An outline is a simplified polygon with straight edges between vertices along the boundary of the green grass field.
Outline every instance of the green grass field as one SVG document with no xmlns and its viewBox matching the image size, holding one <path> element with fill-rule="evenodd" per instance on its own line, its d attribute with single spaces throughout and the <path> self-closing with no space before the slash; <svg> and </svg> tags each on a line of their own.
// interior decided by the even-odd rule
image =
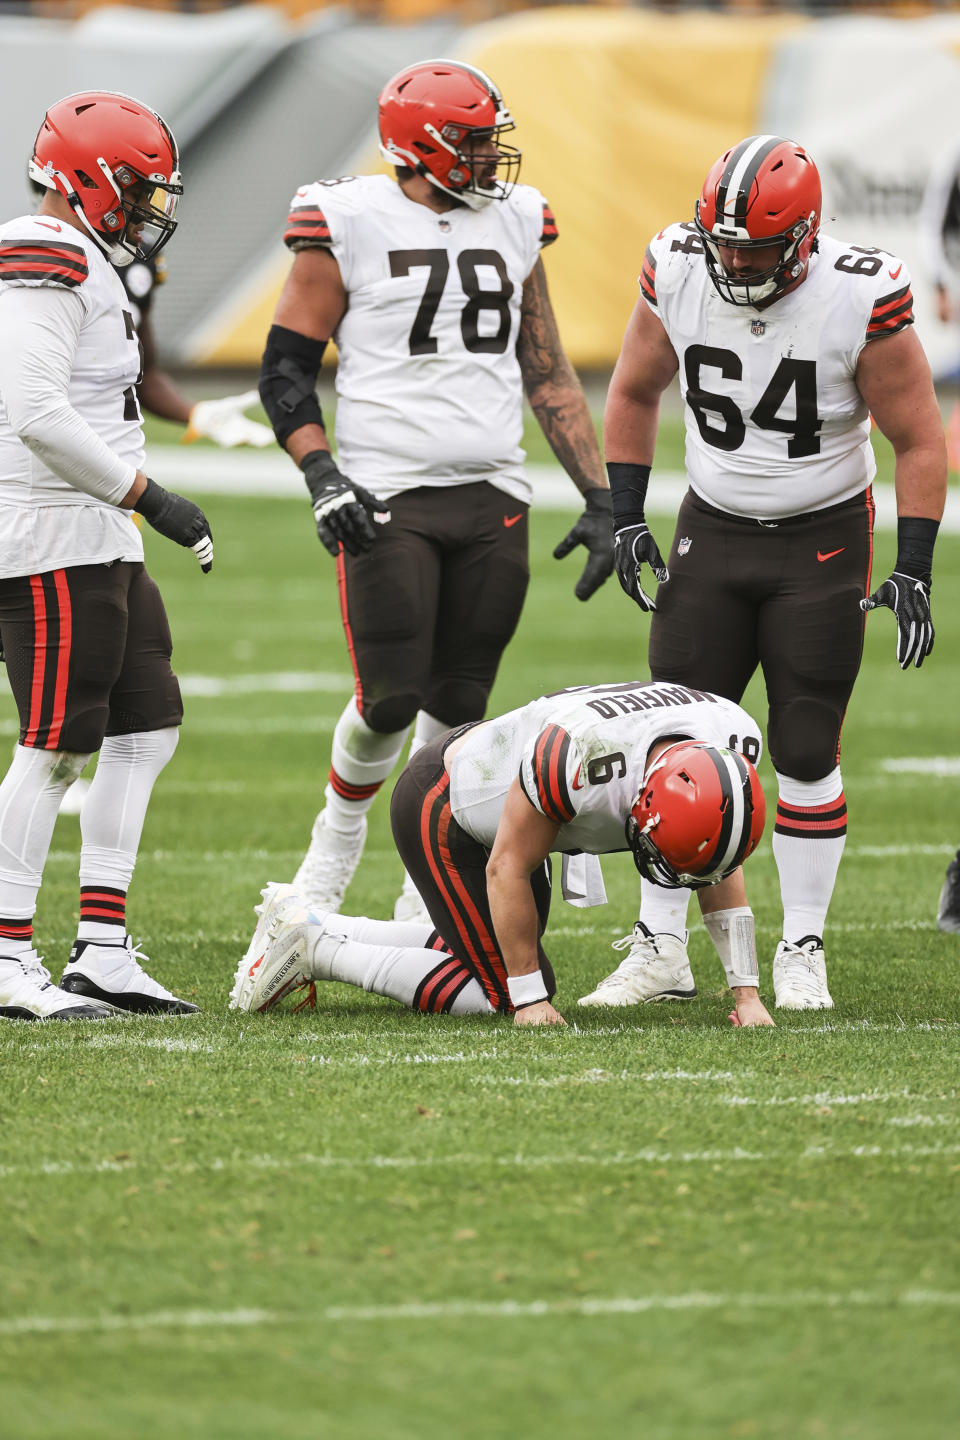
<svg viewBox="0 0 960 1440">
<path fill-rule="evenodd" d="M 782 1017 L 777 1030 L 734 1032 L 720 966 L 701 927 L 690 938 L 700 995 L 694 1003 L 622 1012 L 577 1012 L 575 1002 L 617 959 L 608 947 L 636 918 L 637 879 L 627 856 L 604 863 L 611 904 L 604 910 L 555 909 L 548 940 L 570 1029 L 532 1034 L 506 1022 L 418 1017 L 352 988 L 327 986 L 315 1014 L 228 1015 L 225 1003 L 262 883 L 294 872 L 322 792 L 332 725 L 350 688 L 329 560 L 313 536 L 306 504 L 211 498 L 218 558 L 206 580 L 186 553 L 148 536 L 149 560 L 168 602 L 188 705 L 180 749 L 155 790 L 129 910 L 157 976 L 204 1007 L 195 1019 L 43 1027 L 9 1023 L 0 1030 L 4 1242 L 0 1248 L 0 1433 L 16 1440 L 491 1437 L 585 1437 L 942 1440 L 957 1433 L 959 941 L 937 933 L 933 917 L 945 865 L 960 841 L 957 778 L 884 768 L 890 759 L 956 758 L 960 647 L 960 537 L 940 539 L 935 590 L 936 652 L 920 673 L 895 667 L 893 616 L 870 616 L 867 657 L 845 728 L 843 765 L 851 828 L 826 938 L 835 1012 Z M 646 622 L 611 583 L 586 606 L 573 600 L 576 565 L 549 557 L 569 518 L 548 512 L 534 517 L 534 586 L 492 700 L 499 710 L 565 684 L 645 674 Z M 60 818 L 37 916 L 38 941 L 58 976 L 76 926 L 78 821 Z M 348 909 L 388 916 L 401 877 L 380 799 Z M 768 993 L 780 909 L 769 838 L 746 868 Z M 316 689 L 266 689 L 271 677 L 307 673 Z M 878 536 L 877 574 L 894 558 L 890 532 Z M 5 696 L 0 727 L 10 745 L 17 727 Z"/>
</svg>

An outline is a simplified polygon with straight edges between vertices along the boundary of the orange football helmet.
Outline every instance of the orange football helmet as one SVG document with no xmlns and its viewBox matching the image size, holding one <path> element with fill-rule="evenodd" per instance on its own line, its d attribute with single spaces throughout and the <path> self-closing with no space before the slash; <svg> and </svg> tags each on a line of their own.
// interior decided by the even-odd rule
<svg viewBox="0 0 960 1440">
<path fill-rule="evenodd" d="M 626 822 L 627 838 L 640 874 L 655 884 L 670 888 L 688 886 L 695 888 L 715 884 L 733 872 L 753 851 L 761 838 L 766 816 L 765 798 L 755 767 L 739 752 L 701 742 L 679 741 L 664 750 L 645 775 Z"/>
<path fill-rule="evenodd" d="M 763 135 L 746 138 L 720 156 L 708 173 L 695 210 L 695 224 L 704 244 L 706 263 L 712 282 L 723 299 L 735 305 L 752 305 L 780 294 L 802 276 L 814 250 L 821 217 L 822 200 L 820 176 L 816 166 L 802 146 L 782 137 Z M 781 251 L 776 263 L 762 273 L 739 277 L 730 273 L 721 262 L 720 246 L 753 249 L 778 245 Z"/>
<path fill-rule="evenodd" d="M 176 229 L 176 206 L 182 191 L 177 145 L 169 128 L 157 113 L 131 97 L 113 92 L 91 91 L 72 94 L 48 109 L 38 133 L 28 170 L 31 180 L 62 195 L 115 266 L 124 266 L 136 258 L 146 260 L 157 254 Z M 139 237 L 130 232 L 142 225 Z"/>
<path fill-rule="evenodd" d="M 483 71 L 462 62 L 438 59 L 415 63 L 401 71 L 386 84 L 379 98 L 380 150 L 385 159 L 396 165 L 407 167 L 473 209 L 481 209 L 494 200 L 505 198 L 517 180 L 522 152 L 502 143 L 501 136 L 516 127 L 495 84 Z M 500 158 L 476 166 L 471 151 L 473 143 L 490 140 L 495 144 Z"/>
</svg>

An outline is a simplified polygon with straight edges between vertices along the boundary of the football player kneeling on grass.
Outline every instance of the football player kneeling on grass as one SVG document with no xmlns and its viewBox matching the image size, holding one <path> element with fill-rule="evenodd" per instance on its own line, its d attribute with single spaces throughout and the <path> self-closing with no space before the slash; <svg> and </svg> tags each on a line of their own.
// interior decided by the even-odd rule
<svg viewBox="0 0 960 1440">
<path fill-rule="evenodd" d="M 267 885 L 255 935 L 238 968 L 230 1008 L 263 1011 L 302 991 L 301 1005 L 315 1003 L 316 981 L 331 980 L 352 984 L 422 1011 L 462 1015 L 512 1013 L 518 1025 L 564 1024 L 553 1003 L 556 981 L 543 945 L 551 892 L 551 855 L 580 857 L 580 899 L 599 904 L 605 898 L 596 855 L 630 850 L 641 874 L 662 886 L 696 887 L 707 928 L 720 954 L 735 1000 L 734 1023 L 744 1026 L 773 1024 L 759 996 L 753 916 L 746 902 L 741 866 L 762 836 L 766 805 L 753 762 L 761 753 L 757 725 L 738 705 L 703 692 L 649 681 L 580 687 L 535 700 L 522 708 L 448 732 L 417 751 L 399 778 L 390 808 L 396 846 L 429 911 L 430 922 L 381 921 L 316 910 L 292 885 Z M 629 947 L 628 956 L 580 1005 L 616 1005 L 689 999 L 697 993 L 683 937 L 650 936 L 640 925 L 617 948 Z"/>
</svg>

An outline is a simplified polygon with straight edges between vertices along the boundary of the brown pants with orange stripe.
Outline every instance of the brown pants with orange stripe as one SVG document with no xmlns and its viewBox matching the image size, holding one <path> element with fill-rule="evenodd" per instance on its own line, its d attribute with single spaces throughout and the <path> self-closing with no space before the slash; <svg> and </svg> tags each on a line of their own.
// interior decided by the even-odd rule
<svg viewBox="0 0 960 1440">
<path fill-rule="evenodd" d="M 490 852 L 463 829 L 451 813 L 448 776 L 443 759 L 445 748 L 464 728 L 436 739 L 416 753 L 399 777 L 391 802 L 391 822 L 396 847 L 426 906 L 447 950 L 477 978 L 494 1009 L 505 1014 L 511 1012 L 506 973 L 492 922 L 486 888 L 486 865 Z M 546 928 L 551 894 L 550 859 L 530 877 L 542 936 Z M 555 974 L 542 946 L 538 946 L 541 971 L 551 999 L 556 989 Z"/>
<path fill-rule="evenodd" d="M 870 491 L 837 505 L 767 524 L 719 511 L 689 491 L 682 503 L 668 564 L 670 580 L 659 586 L 650 630 L 649 661 L 653 678 L 693 686 L 739 701 L 759 664 L 764 677 L 769 705 L 767 740 L 772 763 L 779 773 L 807 783 L 824 777 L 838 764 L 842 723 L 862 658 L 865 619 L 858 602 L 869 592 L 874 506 Z"/>
<path fill-rule="evenodd" d="M 171 635 L 160 592 L 141 561 L 67 567 L 30 576 L 0 580 L 0 631 L 8 675 L 20 719 L 20 743 L 27 747 L 85 754 L 99 750 L 105 736 L 144 732 L 179 726 L 183 715 L 179 686 L 171 667 Z"/>
</svg>

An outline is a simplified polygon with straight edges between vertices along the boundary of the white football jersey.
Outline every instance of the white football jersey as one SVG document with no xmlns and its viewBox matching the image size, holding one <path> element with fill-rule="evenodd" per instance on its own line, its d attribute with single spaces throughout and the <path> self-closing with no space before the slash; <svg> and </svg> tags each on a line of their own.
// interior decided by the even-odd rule
<svg viewBox="0 0 960 1440">
<path fill-rule="evenodd" d="M 144 453 L 142 421 L 135 389 L 140 373 L 140 348 L 122 284 L 110 263 L 88 235 L 46 216 L 31 215 L 0 225 L 0 301 L 7 290 L 37 290 L 37 311 L 55 326 L 58 305 L 80 303 L 83 313 L 66 394 L 69 405 L 132 474 L 143 467 Z M 13 575 L 37 573 L 66 565 L 143 559 L 142 539 L 128 512 L 73 485 L 56 473 L 13 432 L 0 395 L 0 534 L 3 538 L 0 574 Z M 52 336 L 50 371 L 56 371 L 56 340 Z"/>
<path fill-rule="evenodd" d="M 710 280 L 696 228 L 691 224 L 673 224 L 656 236 L 648 247 L 640 279 L 641 294 L 662 323 L 678 358 L 681 389 L 685 399 L 686 465 L 692 489 L 713 507 L 765 520 L 809 512 L 842 502 L 866 490 L 876 471 L 868 410 L 855 383 L 856 364 L 865 343 L 913 324 L 910 276 L 902 260 L 886 252 L 846 244 L 822 233 L 802 284 L 764 309 L 734 305 L 722 299 Z"/>
<path fill-rule="evenodd" d="M 603 854 L 628 849 L 624 823 L 638 792 L 651 745 L 660 738 L 676 735 L 740 751 L 756 765 L 762 748 L 759 726 L 739 705 L 710 693 L 664 682 L 631 682 L 578 687 L 540 698 L 521 708 L 481 723 L 469 732 L 450 764 L 450 805 L 455 819 L 475 839 L 488 848 L 493 844 L 508 789 L 517 775 L 527 798 L 542 814 L 561 823 L 554 850 Z"/>
<path fill-rule="evenodd" d="M 484 479 L 518 499 L 529 503 L 531 491 L 522 466 L 522 378 L 516 354 L 523 286 L 543 247 L 556 237 L 556 225 L 541 193 L 529 186 L 517 185 L 506 198 L 476 212 L 464 206 L 441 213 L 407 198 L 391 176 L 374 175 L 315 182 L 296 191 L 284 239 L 291 248 L 323 247 L 335 256 L 350 302 L 334 337 L 338 347 L 336 439 L 341 470 L 382 498 L 419 486 L 445 486 Z"/>
</svg>

